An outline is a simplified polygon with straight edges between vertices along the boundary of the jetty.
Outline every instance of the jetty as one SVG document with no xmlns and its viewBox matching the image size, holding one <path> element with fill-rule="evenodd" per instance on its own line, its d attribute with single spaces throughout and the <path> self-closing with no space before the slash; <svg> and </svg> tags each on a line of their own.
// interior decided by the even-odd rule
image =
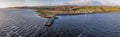
<svg viewBox="0 0 120 37">
<path fill-rule="evenodd" d="M 48 18 L 50 19 L 46 22 L 45 26 L 51 26 L 53 23 L 55 19 L 57 14 L 55 14 L 52 18 Z"/>
</svg>

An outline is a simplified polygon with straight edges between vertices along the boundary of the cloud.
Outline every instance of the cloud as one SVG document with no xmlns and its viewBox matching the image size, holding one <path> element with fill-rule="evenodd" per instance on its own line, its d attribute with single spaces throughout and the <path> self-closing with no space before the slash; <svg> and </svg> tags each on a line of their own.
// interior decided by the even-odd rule
<svg viewBox="0 0 120 37">
<path fill-rule="evenodd" d="M 15 6 L 50 6 L 63 5 L 72 5 L 85 6 L 87 5 L 92 6 L 97 6 L 95 5 L 99 6 L 103 5 L 101 6 L 120 6 L 120 0 L 0 0 L 0 4 L 1 6 L 0 7 L 4 7 Z"/>
<path fill-rule="evenodd" d="M 84 6 L 88 5 L 89 6 L 120 6 L 120 0 L 75 0 L 73 1 L 61 3 L 58 4 L 61 5 L 75 5 Z"/>
</svg>

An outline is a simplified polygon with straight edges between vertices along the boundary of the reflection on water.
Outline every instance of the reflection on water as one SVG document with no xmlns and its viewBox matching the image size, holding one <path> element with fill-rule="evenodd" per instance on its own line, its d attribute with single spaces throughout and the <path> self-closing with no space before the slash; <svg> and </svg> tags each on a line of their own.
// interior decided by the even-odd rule
<svg viewBox="0 0 120 37">
<path fill-rule="evenodd" d="M 0 9 L 0 36 L 3 37 L 120 37 L 120 13 L 109 13 L 93 14 L 87 14 L 81 15 L 65 16 L 56 16 L 60 18 L 56 19 L 55 18 L 54 24 L 49 27 L 44 25 L 47 20 L 48 19 L 40 17 L 36 14 L 35 14 L 34 10 L 26 9 Z"/>
</svg>

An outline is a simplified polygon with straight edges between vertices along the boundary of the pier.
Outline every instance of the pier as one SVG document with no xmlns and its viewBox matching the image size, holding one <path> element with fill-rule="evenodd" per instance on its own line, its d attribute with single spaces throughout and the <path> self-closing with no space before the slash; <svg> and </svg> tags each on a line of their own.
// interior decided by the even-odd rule
<svg viewBox="0 0 120 37">
<path fill-rule="evenodd" d="M 54 17 L 58 14 L 55 14 L 52 18 L 48 18 L 50 19 L 46 22 L 45 26 L 51 26 L 53 23 L 56 17 Z"/>
</svg>

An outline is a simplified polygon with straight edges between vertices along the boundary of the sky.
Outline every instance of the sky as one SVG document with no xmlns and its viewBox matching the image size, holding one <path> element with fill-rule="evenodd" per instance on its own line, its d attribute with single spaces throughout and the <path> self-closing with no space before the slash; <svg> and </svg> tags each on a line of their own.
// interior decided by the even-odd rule
<svg viewBox="0 0 120 37">
<path fill-rule="evenodd" d="M 120 6 L 120 0 L 0 0 L 0 8 L 8 7 L 21 6 L 50 6 L 63 5 L 74 5 L 83 6 L 90 5 L 94 6 L 95 5 L 100 6 L 98 5 L 102 6 L 101 5 L 114 6 Z"/>
</svg>

